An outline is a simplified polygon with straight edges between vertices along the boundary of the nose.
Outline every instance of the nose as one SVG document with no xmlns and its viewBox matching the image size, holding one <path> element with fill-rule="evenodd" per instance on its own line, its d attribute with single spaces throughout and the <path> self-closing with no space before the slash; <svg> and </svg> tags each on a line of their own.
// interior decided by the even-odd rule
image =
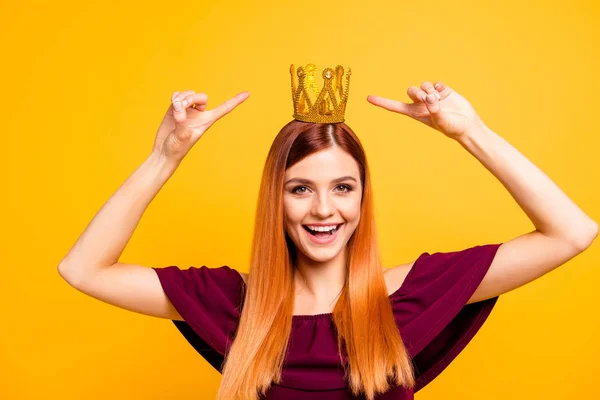
<svg viewBox="0 0 600 400">
<path fill-rule="evenodd" d="M 312 214 L 321 218 L 326 218 L 331 216 L 334 212 L 335 207 L 333 205 L 332 199 L 326 194 L 322 194 L 316 197 L 315 195 L 312 210 Z"/>
</svg>

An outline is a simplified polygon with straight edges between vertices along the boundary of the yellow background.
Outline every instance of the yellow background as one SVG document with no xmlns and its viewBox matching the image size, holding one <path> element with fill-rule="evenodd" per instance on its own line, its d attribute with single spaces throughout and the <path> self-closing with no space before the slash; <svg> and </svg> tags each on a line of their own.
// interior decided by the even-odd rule
<svg viewBox="0 0 600 400">
<path fill-rule="evenodd" d="M 252 96 L 231 114 L 219 121 L 197 144 L 148 209 L 120 260 L 148 266 L 229 266 L 247 272 L 256 198 L 263 165 L 271 141 L 292 115 L 289 64 L 316 63 L 319 68 L 340 64 L 353 68 L 346 118 L 365 146 L 373 174 L 381 249 L 386 267 L 409 261 L 424 251 L 449 251 L 508 240 L 535 228 L 504 187 L 461 146 L 420 122 L 370 105 L 365 98 L 372 93 L 408 102 L 407 87 L 443 80 L 469 100 L 487 124 L 544 171 L 593 219 L 600 221 L 598 139 L 600 7 L 592 1 L 557 2 L 533 1 L 459 1 L 232 2 L 127 2 L 107 1 L 11 2 L 0 16 L 2 51 L 2 250 L 3 256 L 0 397 L 8 399 L 194 399 L 215 397 L 221 376 L 189 346 L 170 322 L 122 310 L 81 294 L 60 278 L 56 267 L 103 204 L 150 153 L 156 131 L 174 91 L 192 90 L 208 93 L 211 108 L 244 89 Z M 589 250 L 538 280 L 502 296 L 486 325 L 449 368 L 416 396 L 420 399 L 598 399 L 600 253 L 596 242 Z"/>
</svg>

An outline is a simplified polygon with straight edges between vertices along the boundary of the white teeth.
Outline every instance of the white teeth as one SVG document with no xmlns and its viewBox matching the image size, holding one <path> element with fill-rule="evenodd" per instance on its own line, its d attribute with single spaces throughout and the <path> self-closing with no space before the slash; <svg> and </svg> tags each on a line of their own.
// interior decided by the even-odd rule
<svg viewBox="0 0 600 400">
<path fill-rule="evenodd" d="M 323 232 L 328 232 L 336 228 L 337 225 L 333 225 L 329 226 L 318 226 L 320 227 L 307 226 L 310 230 L 314 231 Z"/>
</svg>

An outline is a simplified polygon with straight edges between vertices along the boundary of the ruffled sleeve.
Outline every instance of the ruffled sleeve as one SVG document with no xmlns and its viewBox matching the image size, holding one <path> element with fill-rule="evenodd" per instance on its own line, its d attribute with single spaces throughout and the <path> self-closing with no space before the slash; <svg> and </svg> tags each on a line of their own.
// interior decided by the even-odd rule
<svg viewBox="0 0 600 400">
<path fill-rule="evenodd" d="M 407 349 L 413 360 L 416 379 L 415 392 L 424 387 L 445 369 L 467 345 L 485 322 L 496 303 L 497 297 L 474 303 L 467 304 L 483 279 L 502 243 L 471 247 L 465 250 L 450 252 L 422 253 L 414 263 L 397 294 L 392 297 L 392 305 L 397 325 Z"/>
<path fill-rule="evenodd" d="M 185 270 L 175 266 L 170 266 L 161 268 L 153 268 L 157 274 L 163 289 L 165 293 L 184 321 L 173 320 L 174 324 L 193 347 L 214 367 L 220 371 L 223 360 L 231 346 L 240 315 L 243 298 L 243 290 L 242 279 L 237 271 L 227 266 L 217 268 L 199 267 L 191 267 Z"/>
</svg>

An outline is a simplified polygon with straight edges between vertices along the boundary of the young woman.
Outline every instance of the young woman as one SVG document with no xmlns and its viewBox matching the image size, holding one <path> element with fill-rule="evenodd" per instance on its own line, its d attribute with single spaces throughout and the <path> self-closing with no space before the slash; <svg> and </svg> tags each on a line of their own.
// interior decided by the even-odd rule
<svg viewBox="0 0 600 400">
<path fill-rule="evenodd" d="M 423 122 L 458 143 L 480 161 L 506 187 L 537 229 L 503 243 L 482 245 L 454 252 L 422 253 L 416 260 L 387 269 L 381 266 L 376 236 L 370 175 L 367 160 L 359 139 L 343 120 L 347 88 L 342 88 L 341 101 L 306 103 L 295 84 L 292 70 L 295 119 L 284 126 L 273 142 L 265 164 L 259 196 L 249 275 L 228 267 L 150 268 L 117 262 L 147 206 L 193 146 L 210 126 L 249 97 L 245 91 L 212 110 L 207 110 L 207 94 L 190 91 L 176 92 L 157 134 L 151 155 L 105 204 L 58 267 L 62 277 L 80 291 L 108 303 L 143 314 L 170 319 L 200 354 L 223 374 L 218 399 L 413 399 L 413 394 L 437 376 L 460 353 L 484 323 L 500 295 L 540 277 L 587 249 L 597 235 L 597 224 L 578 208 L 546 175 L 482 122 L 469 102 L 445 84 L 424 82 L 420 88 L 412 86 L 408 89 L 411 104 L 369 95 L 368 102 Z M 341 82 L 340 70 L 329 70 L 324 81 Z M 310 108 L 312 117 L 302 113 Z"/>
</svg>

